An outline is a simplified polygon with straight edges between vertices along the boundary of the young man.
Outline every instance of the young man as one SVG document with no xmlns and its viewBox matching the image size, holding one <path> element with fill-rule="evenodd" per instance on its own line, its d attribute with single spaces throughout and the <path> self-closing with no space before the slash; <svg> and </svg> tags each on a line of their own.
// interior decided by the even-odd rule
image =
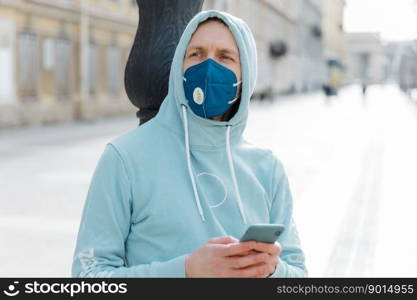
<svg viewBox="0 0 417 300">
<path fill-rule="evenodd" d="M 254 89 L 257 73 L 256 47 L 250 30 L 243 21 L 223 12 L 207 11 L 198 14 L 190 22 L 184 32 L 177 47 L 170 72 L 169 91 L 156 117 L 148 122 L 107 144 L 95 171 L 88 193 L 79 231 L 71 275 L 78 277 L 295 277 L 306 276 L 303 254 L 292 215 L 292 198 L 283 166 L 271 151 L 254 146 L 241 137 L 247 121 L 250 97 Z M 248 226 L 256 223 L 280 223 L 287 227 L 276 244 L 238 241 Z"/>
</svg>

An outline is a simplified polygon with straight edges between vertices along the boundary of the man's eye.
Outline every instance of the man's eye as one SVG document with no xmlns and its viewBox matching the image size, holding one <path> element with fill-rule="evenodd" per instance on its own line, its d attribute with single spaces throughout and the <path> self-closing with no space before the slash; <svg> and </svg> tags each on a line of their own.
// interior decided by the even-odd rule
<svg viewBox="0 0 417 300">
<path fill-rule="evenodd" d="M 191 53 L 190 56 L 191 57 L 195 57 L 199 55 L 199 53 L 193 52 L 195 53 Z"/>
<path fill-rule="evenodd" d="M 226 55 L 222 55 L 220 58 L 223 60 L 229 60 L 232 58 Z"/>
</svg>

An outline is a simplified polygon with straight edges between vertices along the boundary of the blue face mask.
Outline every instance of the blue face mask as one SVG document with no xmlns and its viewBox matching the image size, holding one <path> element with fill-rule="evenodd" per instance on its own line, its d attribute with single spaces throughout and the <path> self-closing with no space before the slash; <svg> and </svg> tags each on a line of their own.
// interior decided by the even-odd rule
<svg viewBox="0 0 417 300">
<path fill-rule="evenodd" d="M 183 83 L 185 95 L 188 101 L 188 105 L 193 111 L 197 115 L 204 118 L 210 118 L 222 115 L 226 112 L 237 99 L 237 87 L 242 82 L 237 82 L 237 78 L 234 72 L 210 58 L 196 65 L 189 67 L 184 74 L 184 81 Z"/>
</svg>

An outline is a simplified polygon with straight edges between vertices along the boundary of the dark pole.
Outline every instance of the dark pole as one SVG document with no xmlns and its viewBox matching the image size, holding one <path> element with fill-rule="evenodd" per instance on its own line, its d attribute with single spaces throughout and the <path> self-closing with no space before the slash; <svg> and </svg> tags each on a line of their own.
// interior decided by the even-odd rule
<svg viewBox="0 0 417 300">
<path fill-rule="evenodd" d="M 137 0 L 139 11 L 139 19 L 138 28 L 125 70 L 125 88 L 130 101 L 139 109 L 136 114 L 140 121 L 140 126 L 155 116 L 158 111 L 160 106 L 168 91 L 168 81 L 171 63 L 177 45 L 183 31 L 192 17 L 200 11 L 204 0 Z"/>
</svg>

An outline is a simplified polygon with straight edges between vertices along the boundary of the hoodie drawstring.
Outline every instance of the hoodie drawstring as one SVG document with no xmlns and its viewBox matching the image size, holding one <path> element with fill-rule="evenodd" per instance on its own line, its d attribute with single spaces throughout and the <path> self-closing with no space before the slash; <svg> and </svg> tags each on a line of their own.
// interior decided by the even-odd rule
<svg viewBox="0 0 417 300">
<path fill-rule="evenodd" d="M 236 177 L 233 163 L 233 159 L 230 144 L 230 139 L 231 125 L 227 125 L 226 136 L 226 147 L 229 166 L 232 177 L 233 182 L 235 191 L 237 196 L 237 200 L 242 219 L 243 219 L 244 223 L 247 224 L 246 219 L 243 208 L 242 201 L 240 195 L 239 187 L 238 186 Z"/>
<path fill-rule="evenodd" d="M 182 109 L 184 124 L 184 128 L 185 142 L 187 163 L 189 174 L 193 189 L 195 201 L 200 215 L 203 221 L 205 221 L 205 219 L 200 200 L 197 190 L 197 188 L 193 174 L 191 159 L 190 155 L 189 136 L 188 125 L 187 110 L 186 106 L 182 103 Z M 230 147 L 230 137 L 231 125 L 227 125 L 226 136 L 226 147 L 229 166 L 235 191 L 237 196 L 237 200 L 241 216 L 245 224 L 247 224 L 246 219 L 244 212 L 239 190 L 235 174 L 232 155 Z"/>
<path fill-rule="evenodd" d="M 186 153 L 187 163 L 189 174 L 191 181 L 193 189 L 196 204 L 200 215 L 203 221 L 205 221 L 205 219 L 201 204 L 197 190 L 195 179 L 193 175 L 190 153 L 189 141 L 188 126 L 188 122 L 186 109 L 185 105 L 182 105 L 182 109 L 184 120 L 185 141 Z"/>
</svg>

